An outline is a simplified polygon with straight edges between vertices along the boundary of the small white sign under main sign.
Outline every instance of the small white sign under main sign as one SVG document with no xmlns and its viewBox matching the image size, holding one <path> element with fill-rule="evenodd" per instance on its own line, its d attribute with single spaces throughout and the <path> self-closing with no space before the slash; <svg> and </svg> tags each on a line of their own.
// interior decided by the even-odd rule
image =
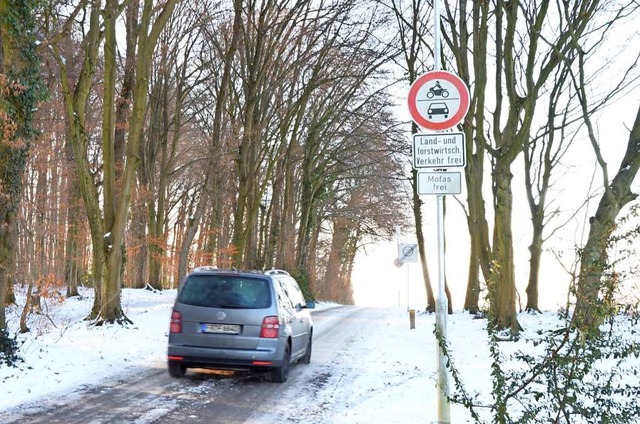
<svg viewBox="0 0 640 424">
<path fill-rule="evenodd" d="M 464 134 L 459 132 L 457 133 L 417 134 L 413 134 L 413 165 L 414 169 L 425 168 L 441 168 L 466 167 L 465 141 Z"/>
<path fill-rule="evenodd" d="M 419 172 L 417 182 L 417 191 L 419 195 L 436 195 L 457 194 L 461 193 L 461 172 Z"/>
</svg>

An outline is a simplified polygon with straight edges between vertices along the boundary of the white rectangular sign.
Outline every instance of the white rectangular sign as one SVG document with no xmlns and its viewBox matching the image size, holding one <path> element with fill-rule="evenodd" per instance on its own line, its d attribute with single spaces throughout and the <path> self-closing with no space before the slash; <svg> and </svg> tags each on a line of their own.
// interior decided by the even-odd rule
<svg viewBox="0 0 640 424">
<path fill-rule="evenodd" d="M 461 193 L 461 172 L 418 172 L 417 189 L 418 195 L 436 195 L 457 194 Z"/>
<path fill-rule="evenodd" d="M 413 134 L 413 165 L 414 169 L 425 168 L 442 168 L 465 167 L 466 163 L 465 145 L 463 133 L 439 133 L 435 134 Z"/>
</svg>

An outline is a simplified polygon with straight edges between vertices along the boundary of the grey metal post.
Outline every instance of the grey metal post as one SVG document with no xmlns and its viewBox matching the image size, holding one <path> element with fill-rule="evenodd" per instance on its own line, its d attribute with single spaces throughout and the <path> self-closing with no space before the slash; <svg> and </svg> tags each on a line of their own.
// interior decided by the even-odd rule
<svg viewBox="0 0 640 424">
<path fill-rule="evenodd" d="M 448 301 L 445 289 L 445 263 L 444 240 L 444 196 L 440 195 L 437 198 L 437 216 L 438 238 L 438 260 L 439 264 L 438 283 L 438 295 L 436 305 L 436 325 L 438 332 L 446 342 L 447 338 L 447 317 Z M 447 361 L 443 350 L 438 343 L 438 384 L 438 423 L 450 423 L 449 384 L 449 374 L 446 365 Z"/>
<path fill-rule="evenodd" d="M 407 291 L 407 311 L 410 311 L 410 285 L 409 262 L 407 262 L 407 283 L 406 287 Z"/>
<path fill-rule="evenodd" d="M 396 252 L 399 253 L 400 243 L 400 227 L 399 225 L 395 227 L 396 231 L 396 240 L 397 244 L 396 248 Z M 398 307 L 401 307 L 401 283 L 402 282 L 398 281 L 397 291 L 398 303 Z"/>
<path fill-rule="evenodd" d="M 444 195 L 437 195 L 438 258 L 439 267 L 438 280 L 438 295 L 436 303 L 436 326 L 439 333 L 446 342 L 447 338 L 447 323 L 448 301 L 445 289 L 445 263 L 444 240 Z M 438 423 L 450 423 L 449 382 L 449 375 L 446 365 L 446 359 L 443 349 L 438 345 L 438 380 L 437 384 L 438 388 Z M 440 0 L 434 0 L 434 8 L 435 70 L 441 70 L 440 9 Z"/>
</svg>

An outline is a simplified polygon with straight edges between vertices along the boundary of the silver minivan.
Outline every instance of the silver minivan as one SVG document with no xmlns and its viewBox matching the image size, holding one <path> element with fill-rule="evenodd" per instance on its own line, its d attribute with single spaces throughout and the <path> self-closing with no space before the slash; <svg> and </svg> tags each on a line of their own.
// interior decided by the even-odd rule
<svg viewBox="0 0 640 424">
<path fill-rule="evenodd" d="M 180 286 L 171 317 L 168 350 L 168 368 L 170 376 L 178 378 L 184 376 L 187 368 L 207 368 L 231 370 L 252 370 L 267 371 L 271 381 L 278 382 L 286 381 L 291 363 L 295 361 L 305 364 L 311 362 L 313 326 L 309 310 L 315 307 L 314 303 L 305 300 L 297 283 L 286 271 L 274 270 L 263 272 L 241 272 L 233 270 L 220 270 L 213 267 L 201 267 L 192 271 Z"/>
</svg>

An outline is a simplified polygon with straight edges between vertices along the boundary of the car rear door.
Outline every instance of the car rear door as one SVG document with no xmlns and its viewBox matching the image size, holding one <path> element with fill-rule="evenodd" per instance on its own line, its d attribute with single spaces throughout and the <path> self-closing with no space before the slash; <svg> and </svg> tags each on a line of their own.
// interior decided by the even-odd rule
<svg viewBox="0 0 640 424">
<path fill-rule="evenodd" d="M 311 323 L 310 314 L 307 308 L 305 308 L 305 301 L 301 291 L 298 285 L 294 279 L 290 277 L 286 277 L 285 282 L 287 288 L 287 292 L 293 305 L 293 322 L 292 327 L 293 335 L 292 352 L 293 356 L 302 356 L 306 351 Z"/>
</svg>

